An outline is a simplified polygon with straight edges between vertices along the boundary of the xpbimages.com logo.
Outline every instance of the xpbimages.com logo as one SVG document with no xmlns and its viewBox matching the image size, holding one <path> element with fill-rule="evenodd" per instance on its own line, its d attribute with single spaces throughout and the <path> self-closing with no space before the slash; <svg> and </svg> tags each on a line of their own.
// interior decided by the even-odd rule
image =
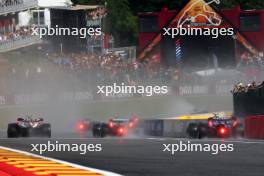
<svg viewBox="0 0 264 176">
<path fill-rule="evenodd" d="M 212 155 L 216 155 L 220 153 L 221 152 L 233 152 L 234 150 L 234 144 L 228 143 L 214 143 L 216 144 L 202 143 L 204 144 L 193 143 L 190 141 L 179 141 L 179 143 L 171 144 L 163 144 L 163 152 L 166 152 L 172 155 L 174 155 L 179 152 L 208 152 L 212 154 Z"/>
<path fill-rule="evenodd" d="M 125 85 L 125 83 L 120 84 L 114 83 L 113 85 L 103 86 L 97 86 L 98 89 L 97 94 L 99 94 L 103 95 L 107 97 L 113 95 L 111 96 L 118 94 L 131 94 L 131 95 L 135 94 L 139 94 L 147 96 L 160 95 L 164 95 L 168 93 L 169 92 L 168 87 L 169 86 L 148 86 L 136 85 L 138 86 Z"/>
<path fill-rule="evenodd" d="M 165 36 L 166 35 L 172 37 L 170 38 L 175 38 L 181 36 L 210 36 L 213 38 L 217 38 L 220 36 L 232 36 L 235 34 L 234 29 L 235 28 L 229 27 L 230 25 L 224 23 L 221 17 L 210 5 L 214 3 L 219 4 L 220 4 L 220 0 L 212 0 L 206 3 L 204 0 L 191 0 L 183 9 L 177 16 L 173 21 L 173 25 L 175 22 L 177 27 L 173 27 L 163 28 L 163 35 Z"/>
<path fill-rule="evenodd" d="M 87 38 L 87 36 L 101 36 L 102 34 L 102 29 L 98 27 L 98 28 L 77 28 L 68 28 L 60 27 L 57 25 L 56 24 L 54 28 L 50 27 L 35 27 L 31 28 L 32 32 L 31 35 L 34 36 L 38 36 L 41 38 L 43 38 L 45 36 L 78 36 L 82 39 Z"/>
</svg>

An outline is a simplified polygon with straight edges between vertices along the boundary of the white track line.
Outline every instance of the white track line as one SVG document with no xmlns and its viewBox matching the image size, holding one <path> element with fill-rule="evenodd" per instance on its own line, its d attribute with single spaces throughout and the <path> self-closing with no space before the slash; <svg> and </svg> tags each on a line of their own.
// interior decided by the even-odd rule
<svg viewBox="0 0 264 176">
<path fill-rule="evenodd" d="M 96 172 L 105 176 L 122 176 L 122 175 L 107 171 L 105 171 L 101 170 L 88 167 L 79 165 L 77 164 L 75 164 L 68 162 L 56 159 L 50 158 L 51 157 L 46 157 L 38 155 L 23 151 L 19 150 L 6 147 L 4 147 L 0 146 L 0 149 L 8 150 L 14 152 L 23 154 L 28 156 L 32 156 L 34 157 L 43 159 L 52 161 L 62 164 L 68 165 L 76 168 L 85 170 L 90 171 Z"/>
</svg>

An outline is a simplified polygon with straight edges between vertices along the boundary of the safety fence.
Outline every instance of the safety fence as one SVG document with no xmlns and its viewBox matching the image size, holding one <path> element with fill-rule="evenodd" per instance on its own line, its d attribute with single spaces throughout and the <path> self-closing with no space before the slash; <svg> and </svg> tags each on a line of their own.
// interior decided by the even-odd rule
<svg viewBox="0 0 264 176">
<path fill-rule="evenodd" d="M 0 53 L 5 52 L 11 51 L 16 49 L 21 48 L 35 44 L 40 43 L 43 41 L 38 37 L 40 36 L 32 36 L 30 35 L 28 36 L 21 37 L 4 42 L 0 43 Z"/>
<path fill-rule="evenodd" d="M 130 46 L 132 47 L 127 47 L 115 48 L 111 48 L 106 50 L 106 53 L 109 54 L 114 54 L 122 56 L 120 57 L 126 60 L 131 62 L 136 60 L 136 52 L 137 54 L 136 46 Z"/>
</svg>

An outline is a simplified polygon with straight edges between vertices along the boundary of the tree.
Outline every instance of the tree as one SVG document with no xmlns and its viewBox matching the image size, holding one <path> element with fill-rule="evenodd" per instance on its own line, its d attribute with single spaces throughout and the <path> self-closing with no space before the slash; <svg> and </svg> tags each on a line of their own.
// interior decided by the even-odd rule
<svg viewBox="0 0 264 176">
<path fill-rule="evenodd" d="M 102 5 L 106 4 L 107 8 L 107 16 L 105 21 L 104 22 L 104 27 L 103 31 L 109 34 L 114 36 L 115 44 L 117 46 L 123 46 L 136 45 L 138 31 L 137 33 L 138 24 L 137 21 L 137 16 L 133 14 L 130 8 L 130 4 L 128 0 L 71 0 L 76 4 L 97 4 Z"/>
<path fill-rule="evenodd" d="M 136 43 L 138 23 L 137 22 L 137 16 L 133 15 L 130 8 L 128 0 L 107 0 L 107 6 L 108 14 L 106 19 L 105 30 L 108 33 L 114 36 L 116 46 L 124 46 L 135 45 Z"/>
<path fill-rule="evenodd" d="M 145 1 L 139 0 L 129 0 L 132 9 L 134 13 L 143 12 L 151 12 L 160 11 L 162 6 L 163 8 L 164 6 L 168 7 L 171 10 L 179 8 L 185 3 L 189 1 L 190 0 L 149 0 Z"/>
</svg>

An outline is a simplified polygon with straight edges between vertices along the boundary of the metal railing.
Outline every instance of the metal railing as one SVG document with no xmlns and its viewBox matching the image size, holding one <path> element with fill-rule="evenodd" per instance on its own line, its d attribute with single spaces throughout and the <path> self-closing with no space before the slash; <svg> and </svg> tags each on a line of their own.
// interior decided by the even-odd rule
<svg viewBox="0 0 264 176">
<path fill-rule="evenodd" d="M 23 37 L 15 39 L 14 39 L 0 43 L 0 53 L 6 52 L 14 50 L 28 46 L 36 44 L 43 42 L 42 41 L 39 36 L 30 36 L 32 35 L 24 37 Z"/>
<path fill-rule="evenodd" d="M 115 48 L 111 48 L 106 50 L 106 53 L 111 53 L 118 54 L 129 60 L 134 61 L 136 58 L 136 53 L 137 51 L 135 46 L 131 46 L 129 47 L 125 47 Z"/>
<path fill-rule="evenodd" d="M 0 15 L 3 15 L 4 14 L 17 12 L 25 10 L 32 8 L 34 8 L 38 7 L 38 1 L 36 0 L 13 0 L 13 1 L 9 3 L 5 3 L 1 4 L 0 2 Z"/>
</svg>

